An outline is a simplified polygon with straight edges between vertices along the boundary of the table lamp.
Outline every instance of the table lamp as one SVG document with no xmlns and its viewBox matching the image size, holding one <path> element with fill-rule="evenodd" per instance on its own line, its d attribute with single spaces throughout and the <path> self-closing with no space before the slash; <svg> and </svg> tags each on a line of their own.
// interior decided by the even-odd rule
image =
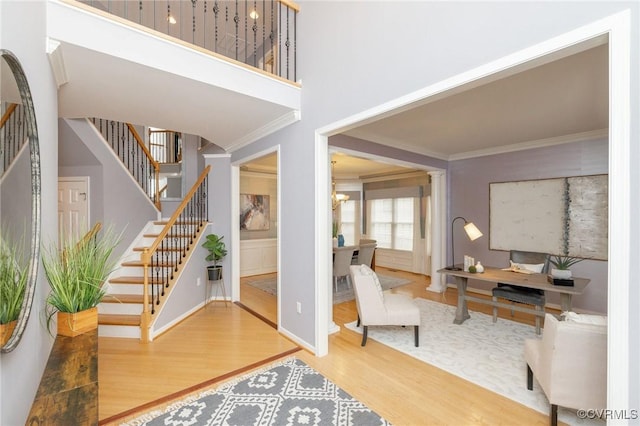
<svg viewBox="0 0 640 426">
<path fill-rule="evenodd" d="M 458 271 L 463 269 L 455 266 L 454 241 L 454 224 L 458 219 L 462 219 L 464 222 L 464 229 L 469 239 L 473 241 L 483 236 L 482 232 L 471 222 L 469 222 L 463 217 L 458 216 L 453 219 L 451 225 L 451 243 L 452 261 L 452 265 L 445 268 L 447 270 L 451 270 Z"/>
</svg>

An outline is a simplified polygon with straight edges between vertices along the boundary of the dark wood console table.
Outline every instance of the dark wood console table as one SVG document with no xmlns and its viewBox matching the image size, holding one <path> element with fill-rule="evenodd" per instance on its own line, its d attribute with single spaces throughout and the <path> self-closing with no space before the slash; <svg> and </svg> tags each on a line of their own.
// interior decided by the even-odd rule
<svg viewBox="0 0 640 426">
<path fill-rule="evenodd" d="M 98 425 L 98 329 L 75 337 L 57 336 L 51 352 L 29 415 L 25 425 Z"/>
</svg>

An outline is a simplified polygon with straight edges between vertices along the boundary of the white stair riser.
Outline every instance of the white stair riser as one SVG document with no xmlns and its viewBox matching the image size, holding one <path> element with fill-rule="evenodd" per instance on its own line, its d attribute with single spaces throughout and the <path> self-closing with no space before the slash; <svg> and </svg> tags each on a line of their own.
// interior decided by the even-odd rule
<svg viewBox="0 0 640 426">
<path fill-rule="evenodd" d="M 99 314 L 108 314 L 131 315 L 140 315 L 142 312 L 143 304 L 123 303 L 101 303 L 98 307 Z"/>
<path fill-rule="evenodd" d="M 107 288 L 107 294 L 143 294 L 143 286 L 140 284 L 110 284 Z"/>
<path fill-rule="evenodd" d="M 125 338 L 140 339 L 141 335 L 140 328 L 139 326 L 130 326 L 108 325 L 99 325 L 98 332 L 100 337 L 112 337 Z"/>
</svg>

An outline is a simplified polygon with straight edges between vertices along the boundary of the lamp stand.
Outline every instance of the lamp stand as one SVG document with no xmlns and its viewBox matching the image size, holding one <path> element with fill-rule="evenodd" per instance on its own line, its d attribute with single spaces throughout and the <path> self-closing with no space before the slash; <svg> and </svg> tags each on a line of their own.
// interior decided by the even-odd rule
<svg viewBox="0 0 640 426">
<path fill-rule="evenodd" d="M 455 271 L 460 271 L 463 269 L 459 267 L 455 267 L 455 261 L 454 240 L 455 240 L 454 235 L 454 224 L 456 220 L 461 219 L 466 223 L 467 223 L 466 219 L 462 217 L 458 216 L 453 219 L 451 223 L 451 245 L 452 261 L 452 265 L 450 266 L 445 267 L 446 270 Z"/>
</svg>

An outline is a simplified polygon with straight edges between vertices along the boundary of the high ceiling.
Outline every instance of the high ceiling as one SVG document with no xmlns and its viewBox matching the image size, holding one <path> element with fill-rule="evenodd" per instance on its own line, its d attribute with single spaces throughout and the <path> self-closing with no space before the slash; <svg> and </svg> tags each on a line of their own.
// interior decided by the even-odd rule
<svg viewBox="0 0 640 426">
<path fill-rule="evenodd" d="M 530 147 L 574 139 L 578 135 L 605 133 L 608 126 L 608 44 L 602 45 L 463 91 L 415 106 L 356 127 L 343 134 L 447 160 L 470 157 L 515 149 L 514 147 Z M 334 154 L 336 177 L 348 178 L 395 172 L 404 168 L 388 163 L 382 163 L 343 154 Z M 270 163 L 275 167 L 273 158 Z"/>
</svg>

